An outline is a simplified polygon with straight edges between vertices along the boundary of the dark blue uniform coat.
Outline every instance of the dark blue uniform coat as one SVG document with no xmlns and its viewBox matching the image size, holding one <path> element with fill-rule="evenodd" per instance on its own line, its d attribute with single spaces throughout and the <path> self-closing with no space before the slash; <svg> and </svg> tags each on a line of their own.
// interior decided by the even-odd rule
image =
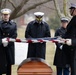
<svg viewBox="0 0 76 75">
<path fill-rule="evenodd" d="M 56 43 L 56 50 L 54 58 L 54 65 L 56 65 L 58 67 L 62 67 L 63 68 L 67 66 L 64 64 L 65 59 L 66 61 L 65 55 L 62 49 L 60 49 L 60 46 L 63 44 L 59 43 Z M 65 28 L 61 27 L 62 28 L 57 29 L 55 33 L 56 38 L 57 36 L 64 37 L 66 30 Z"/>
<path fill-rule="evenodd" d="M 40 24 L 35 21 L 31 21 L 33 22 L 30 22 L 27 26 L 25 33 L 25 38 L 41 38 L 50 37 L 50 32 L 49 25 L 46 23 L 42 21 Z M 45 59 L 46 47 L 46 43 L 45 42 L 43 43 L 29 43 L 28 52 L 27 58 L 28 57 L 36 57 Z"/>
<path fill-rule="evenodd" d="M 0 66 L 2 65 L 3 66 L 7 66 L 7 63 L 12 65 L 13 63 L 14 65 L 15 59 L 14 61 L 15 57 L 14 49 L 15 51 L 14 47 L 14 43 L 12 42 L 10 42 L 7 47 L 4 47 L 2 43 L 0 46 Z M 16 23 L 15 23 L 11 21 L 5 22 L 3 21 L 4 20 L 0 21 L 0 39 L 7 37 L 12 38 L 16 38 L 17 36 L 17 27 Z M 5 70 L 4 71 L 5 67 L 0 67 L 0 73 L 2 72 L 3 74 Z M 3 69 L 2 70 L 2 68 L 3 68 Z"/>
<path fill-rule="evenodd" d="M 63 47 L 63 51 L 65 52 L 67 59 L 67 61 L 65 61 L 65 65 L 66 63 L 70 64 L 71 68 L 71 73 L 72 71 L 71 75 L 76 75 L 76 16 L 74 16 L 69 23 L 67 27 L 67 33 L 66 31 L 65 38 L 73 39 L 72 40 L 72 45 L 71 46 L 65 45 Z"/>
</svg>

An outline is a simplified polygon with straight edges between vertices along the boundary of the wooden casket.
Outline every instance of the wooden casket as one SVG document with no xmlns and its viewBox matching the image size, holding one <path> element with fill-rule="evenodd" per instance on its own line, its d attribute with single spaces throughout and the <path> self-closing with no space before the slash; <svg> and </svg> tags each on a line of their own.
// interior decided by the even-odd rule
<svg viewBox="0 0 76 75">
<path fill-rule="evenodd" d="M 52 75 L 52 68 L 46 63 L 44 59 L 38 58 L 30 58 L 26 59 L 18 66 L 17 73 L 19 75 Z"/>
</svg>

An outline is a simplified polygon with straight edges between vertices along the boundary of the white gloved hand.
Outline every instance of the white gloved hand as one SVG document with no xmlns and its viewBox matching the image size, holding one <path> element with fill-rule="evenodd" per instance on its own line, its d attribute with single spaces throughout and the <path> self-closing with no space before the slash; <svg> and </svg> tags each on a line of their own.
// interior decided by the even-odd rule
<svg viewBox="0 0 76 75">
<path fill-rule="evenodd" d="M 62 44 L 60 47 L 61 51 L 63 47 L 63 46 Z"/>
<path fill-rule="evenodd" d="M 58 42 L 59 43 L 65 44 L 65 39 L 59 39 Z"/>
<path fill-rule="evenodd" d="M 8 44 L 7 38 L 3 38 L 2 41 L 3 46 L 6 47 Z"/>
<path fill-rule="evenodd" d="M 73 45 L 72 44 L 72 40 L 70 39 L 66 39 L 66 44 L 69 46 Z"/>
</svg>

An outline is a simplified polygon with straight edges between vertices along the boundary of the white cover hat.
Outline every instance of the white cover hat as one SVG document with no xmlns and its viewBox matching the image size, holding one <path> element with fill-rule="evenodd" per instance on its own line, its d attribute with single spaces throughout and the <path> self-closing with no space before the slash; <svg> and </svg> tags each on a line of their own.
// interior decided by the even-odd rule
<svg viewBox="0 0 76 75">
<path fill-rule="evenodd" d="M 76 8 L 76 4 L 71 3 L 71 5 L 70 9 L 75 8 Z"/>
<path fill-rule="evenodd" d="M 1 13 L 4 14 L 10 14 L 11 12 L 11 10 L 7 8 L 5 8 L 1 10 Z"/>
<path fill-rule="evenodd" d="M 35 12 L 34 15 L 37 16 L 43 16 L 45 14 L 42 12 Z"/>
<path fill-rule="evenodd" d="M 62 21 L 68 22 L 69 21 L 68 18 L 64 17 L 62 17 L 61 20 Z"/>
</svg>

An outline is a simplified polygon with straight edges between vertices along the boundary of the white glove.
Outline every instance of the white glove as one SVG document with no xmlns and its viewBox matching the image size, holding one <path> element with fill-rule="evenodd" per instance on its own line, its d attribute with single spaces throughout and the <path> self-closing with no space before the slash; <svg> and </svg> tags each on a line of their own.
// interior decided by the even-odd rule
<svg viewBox="0 0 76 75">
<path fill-rule="evenodd" d="M 63 46 L 62 44 L 60 47 L 61 51 L 63 47 Z"/>
<path fill-rule="evenodd" d="M 66 39 L 66 44 L 69 46 L 73 45 L 72 44 L 72 40 L 70 39 Z"/>
<path fill-rule="evenodd" d="M 65 44 L 65 39 L 59 39 L 58 42 L 59 43 Z"/>
<path fill-rule="evenodd" d="M 3 38 L 2 41 L 3 46 L 6 47 L 8 44 L 7 38 Z"/>
</svg>

